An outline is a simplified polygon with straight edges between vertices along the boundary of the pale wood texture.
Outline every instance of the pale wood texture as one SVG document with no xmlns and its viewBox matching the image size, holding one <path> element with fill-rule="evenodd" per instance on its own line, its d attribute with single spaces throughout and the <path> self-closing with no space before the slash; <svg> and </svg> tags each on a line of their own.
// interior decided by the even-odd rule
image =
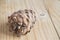
<svg viewBox="0 0 60 40">
<path fill-rule="evenodd" d="M 50 3 L 51 5 L 50 4 L 51 8 L 53 8 L 53 10 L 50 9 L 48 13 L 47 9 L 50 8 L 48 4 L 50 1 L 47 1 L 47 0 L 0 0 L 0 40 L 59 40 L 59 36 L 58 35 L 60 34 L 60 31 L 59 31 L 60 29 L 59 29 L 60 27 L 59 27 L 60 25 L 59 25 L 59 22 L 60 20 L 59 20 L 59 13 L 57 15 L 56 12 L 60 12 L 58 11 L 59 8 L 58 9 L 54 9 L 54 6 Z M 37 20 L 36 23 L 31 31 L 31 32 L 26 35 L 20 37 L 16 37 L 16 35 L 13 34 L 13 33 L 9 32 L 9 27 L 8 24 L 7 25 L 8 17 L 9 15 L 11 15 L 14 11 L 17 11 L 21 9 L 31 9 L 35 11 L 37 16 Z M 58 32 L 58 34 L 57 34 L 56 29 L 57 29 Z M 58 4 L 58 7 L 59 7 L 59 4 Z M 51 20 L 51 18 L 53 19 Z M 57 28 L 55 29 L 55 27 Z M 55 11 L 52 11 L 55 10 Z M 51 13 L 49 14 L 49 13 Z M 56 19 L 58 19 L 56 20 Z M 55 23 L 53 24 L 53 23 Z M 57 26 L 59 26 L 57 27 Z M 58 3 L 58 2 L 57 3 Z M 57 7 L 57 6 L 56 7 Z M 56 11 L 57 10 L 57 11 Z M 54 14 L 55 13 L 55 14 Z M 51 16 L 51 17 L 50 16 Z M 53 21 L 52 21 L 53 20 Z"/>
<path fill-rule="evenodd" d="M 47 9 L 47 11 L 48 11 L 52 22 L 56 31 L 59 38 L 60 40 L 60 0 L 45 0 L 44 3 L 45 1 L 45 5 Z"/>
</svg>

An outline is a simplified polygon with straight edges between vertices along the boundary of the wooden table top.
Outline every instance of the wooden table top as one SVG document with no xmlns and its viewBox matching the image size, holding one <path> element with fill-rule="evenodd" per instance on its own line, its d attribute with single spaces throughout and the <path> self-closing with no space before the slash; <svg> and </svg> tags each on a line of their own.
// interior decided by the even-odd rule
<svg viewBox="0 0 60 40">
<path fill-rule="evenodd" d="M 0 40 L 60 40 L 60 0 L 0 0 Z M 21 9 L 31 9 L 35 11 L 37 16 L 37 20 L 36 23 L 30 32 L 31 33 L 29 33 L 26 35 L 24 35 L 20 37 L 16 37 L 16 35 L 12 34 L 14 33 L 9 32 L 9 28 L 7 24 L 8 20 L 8 16 L 10 15 L 15 11 L 17 11 Z"/>
</svg>

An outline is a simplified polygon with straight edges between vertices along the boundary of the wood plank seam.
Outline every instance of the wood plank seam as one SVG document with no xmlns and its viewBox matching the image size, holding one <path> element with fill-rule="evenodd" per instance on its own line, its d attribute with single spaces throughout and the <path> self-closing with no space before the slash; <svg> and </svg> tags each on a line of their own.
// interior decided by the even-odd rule
<svg viewBox="0 0 60 40">
<path fill-rule="evenodd" d="M 48 8 L 45 2 L 44 1 L 45 0 L 43 0 L 45 8 L 46 8 L 47 11 L 51 21 L 53 25 L 57 35 L 59 39 L 60 40 L 60 37 L 56 28 L 51 16 Z"/>
</svg>

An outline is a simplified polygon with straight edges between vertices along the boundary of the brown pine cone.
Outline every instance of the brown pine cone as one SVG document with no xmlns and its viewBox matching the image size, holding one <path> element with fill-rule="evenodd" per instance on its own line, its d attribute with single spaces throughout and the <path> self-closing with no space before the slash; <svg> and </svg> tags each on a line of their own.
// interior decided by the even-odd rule
<svg viewBox="0 0 60 40">
<path fill-rule="evenodd" d="M 36 19 L 36 15 L 34 11 L 25 9 L 26 10 L 20 10 L 16 12 L 15 12 L 10 16 L 8 16 L 8 20 L 9 24 L 10 25 L 9 30 L 15 32 L 17 35 L 18 36 L 21 34 L 27 34 L 29 31 L 30 33 L 30 31 L 33 26 L 33 24 L 35 24 Z"/>
</svg>

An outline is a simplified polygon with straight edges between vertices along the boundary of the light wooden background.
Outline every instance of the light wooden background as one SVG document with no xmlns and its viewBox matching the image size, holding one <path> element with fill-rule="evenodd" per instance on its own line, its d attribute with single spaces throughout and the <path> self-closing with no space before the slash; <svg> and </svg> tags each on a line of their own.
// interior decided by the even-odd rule
<svg viewBox="0 0 60 40">
<path fill-rule="evenodd" d="M 60 40 L 60 0 L 0 0 L 0 40 Z M 13 13 L 15 11 L 21 10 L 19 9 L 31 9 L 35 11 L 37 16 L 37 20 L 36 23 L 31 31 L 31 32 L 26 35 L 20 37 L 16 37 L 16 35 L 12 34 L 14 33 L 9 32 L 9 26 L 7 25 L 7 21 L 8 21 L 7 17 Z"/>
</svg>

